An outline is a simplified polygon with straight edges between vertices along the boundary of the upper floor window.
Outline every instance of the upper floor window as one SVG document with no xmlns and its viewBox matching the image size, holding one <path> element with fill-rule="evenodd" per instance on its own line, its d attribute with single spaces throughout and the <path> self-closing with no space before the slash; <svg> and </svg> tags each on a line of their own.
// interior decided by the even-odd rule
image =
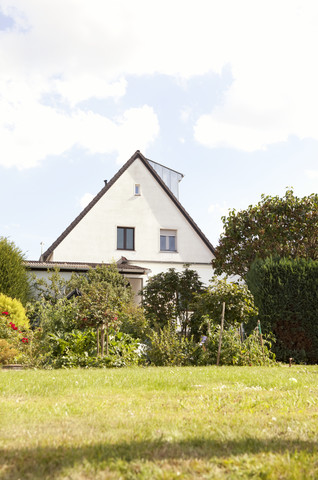
<svg viewBox="0 0 318 480">
<path fill-rule="evenodd" d="M 124 250 L 134 250 L 134 230 L 136 229 L 129 227 L 117 227 L 117 249 Z"/>
<path fill-rule="evenodd" d="M 138 196 L 141 195 L 141 191 L 140 184 L 135 184 L 134 193 L 134 195 Z"/>
<path fill-rule="evenodd" d="M 176 230 L 160 230 L 160 251 L 176 251 Z"/>
</svg>

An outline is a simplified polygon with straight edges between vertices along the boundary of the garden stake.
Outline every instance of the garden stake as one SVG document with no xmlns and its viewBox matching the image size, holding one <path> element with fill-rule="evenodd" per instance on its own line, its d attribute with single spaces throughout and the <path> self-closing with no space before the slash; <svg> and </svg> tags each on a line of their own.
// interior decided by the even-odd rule
<svg viewBox="0 0 318 480">
<path fill-rule="evenodd" d="M 219 341 L 218 351 L 217 358 L 217 366 L 219 366 L 220 355 L 221 351 L 222 337 L 224 321 L 225 307 L 225 302 L 223 302 L 222 307 L 221 325 Z"/>
<path fill-rule="evenodd" d="M 101 357 L 104 357 L 104 347 L 105 331 L 105 326 L 106 325 L 102 324 L 101 329 Z M 108 354 L 108 346 L 106 346 L 106 354 Z"/>
<path fill-rule="evenodd" d="M 260 340 L 262 348 L 263 356 L 265 355 L 264 352 L 264 347 L 262 334 L 260 320 L 258 320 L 258 327 L 260 336 Z"/>
</svg>

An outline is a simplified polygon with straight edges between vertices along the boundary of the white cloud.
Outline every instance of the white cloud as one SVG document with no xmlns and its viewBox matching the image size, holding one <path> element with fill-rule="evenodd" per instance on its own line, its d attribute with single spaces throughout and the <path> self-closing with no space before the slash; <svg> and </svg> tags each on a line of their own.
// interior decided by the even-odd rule
<svg viewBox="0 0 318 480">
<path fill-rule="evenodd" d="M 305 170 L 305 174 L 308 178 L 313 179 L 318 179 L 318 170 Z"/>
<path fill-rule="evenodd" d="M 318 71 L 315 64 L 315 45 L 318 40 L 317 30 L 315 26 L 318 19 L 318 6 L 316 2 L 306 1 L 301 4 L 297 1 L 269 3 L 252 2 L 247 22 L 240 18 L 239 27 L 243 32 L 234 34 L 236 44 L 232 49 L 230 63 L 234 81 L 225 96 L 223 104 L 214 109 L 210 114 L 201 116 L 195 124 L 194 134 L 197 141 L 209 147 L 228 147 L 250 152 L 267 148 L 270 144 L 286 141 L 291 134 L 301 138 L 309 137 L 318 139 L 318 132 L 315 128 L 318 105 L 318 97 L 316 93 L 316 87 L 318 80 Z"/>
<path fill-rule="evenodd" d="M 240 0 L 173 0 L 134 0 L 90 0 L 54 0 L 1 0 L 1 7 L 4 13 L 15 19 L 15 28 L 0 32 L 0 131 L 1 165 L 25 168 L 37 165 L 48 155 L 58 155 L 77 144 L 91 151 L 107 152 L 118 151 L 119 162 L 137 148 L 145 149 L 158 133 L 159 127 L 155 112 L 148 105 L 123 112 L 120 120 L 83 111 L 80 103 L 91 99 L 118 98 L 125 96 L 128 75 L 146 75 L 159 73 L 174 76 L 182 81 L 194 75 L 202 75 L 211 71 L 219 73 L 228 64 L 234 78 L 221 105 L 198 119 L 194 131 L 197 141 L 211 148 L 222 146 L 249 151 L 264 149 L 270 144 L 286 140 L 290 135 L 318 139 L 316 124 L 318 71 L 316 67 L 316 46 L 318 42 L 318 3 L 314 0 Z M 58 93 L 63 101 L 55 106 L 54 99 Z M 187 116 L 183 111 L 183 117 L 186 122 Z"/>
<path fill-rule="evenodd" d="M 221 205 L 217 203 L 215 204 L 211 204 L 208 209 L 209 214 L 211 214 L 214 216 L 221 218 L 222 216 L 226 216 L 228 214 L 230 207 L 226 206 L 225 204 Z"/>
<path fill-rule="evenodd" d="M 85 193 L 80 199 L 80 205 L 83 210 L 91 201 L 94 197 L 94 195 L 90 193 Z"/>
</svg>

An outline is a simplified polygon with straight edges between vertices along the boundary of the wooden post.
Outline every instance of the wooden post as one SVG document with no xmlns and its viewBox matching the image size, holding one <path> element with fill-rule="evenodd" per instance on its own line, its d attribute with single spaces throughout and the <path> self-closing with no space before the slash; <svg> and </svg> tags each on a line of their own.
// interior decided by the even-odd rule
<svg viewBox="0 0 318 480">
<path fill-rule="evenodd" d="M 102 324 L 101 329 L 101 357 L 105 356 L 104 355 L 104 346 L 105 330 L 105 326 L 106 325 Z"/>
<path fill-rule="evenodd" d="M 100 348 L 99 332 L 100 330 L 98 326 L 97 329 L 97 356 L 99 356 Z"/>
<path fill-rule="evenodd" d="M 106 329 L 106 353 L 107 357 L 109 353 L 109 345 L 108 347 L 109 342 L 108 327 Z"/>
<path fill-rule="evenodd" d="M 260 320 L 258 320 L 258 325 L 257 323 L 258 327 L 260 336 L 260 340 L 262 348 L 263 355 L 264 357 L 264 347 L 262 334 Z"/>
<path fill-rule="evenodd" d="M 217 366 L 219 366 L 220 356 L 221 350 L 222 338 L 224 322 L 225 308 L 225 302 L 223 302 L 222 307 L 221 325 L 219 341 L 218 351 L 217 358 Z"/>
</svg>

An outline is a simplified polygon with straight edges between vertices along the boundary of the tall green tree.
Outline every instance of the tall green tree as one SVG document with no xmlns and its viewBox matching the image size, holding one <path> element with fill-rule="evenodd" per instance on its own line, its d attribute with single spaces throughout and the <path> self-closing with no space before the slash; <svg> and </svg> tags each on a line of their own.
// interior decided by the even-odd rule
<svg viewBox="0 0 318 480">
<path fill-rule="evenodd" d="M 31 291 L 27 269 L 25 265 L 25 258 L 22 252 L 14 243 L 3 237 L 0 237 L 0 293 L 2 293 L 9 297 L 18 299 L 24 306 L 29 299 L 31 294 Z"/>
<path fill-rule="evenodd" d="M 287 190 L 284 197 L 274 196 L 274 197 L 262 195 L 261 200 L 258 204 L 241 211 L 232 210 L 227 217 L 222 217 L 224 229 L 218 246 L 216 250 L 216 257 L 212 262 L 216 274 L 225 273 L 229 275 L 239 275 L 244 278 L 253 262 L 257 257 L 263 259 L 271 255 L 295 258 L 318 259 L 318 194 L 314 194 L 300 198 L 294 195 L 293 190 Z"/>
</svg>

